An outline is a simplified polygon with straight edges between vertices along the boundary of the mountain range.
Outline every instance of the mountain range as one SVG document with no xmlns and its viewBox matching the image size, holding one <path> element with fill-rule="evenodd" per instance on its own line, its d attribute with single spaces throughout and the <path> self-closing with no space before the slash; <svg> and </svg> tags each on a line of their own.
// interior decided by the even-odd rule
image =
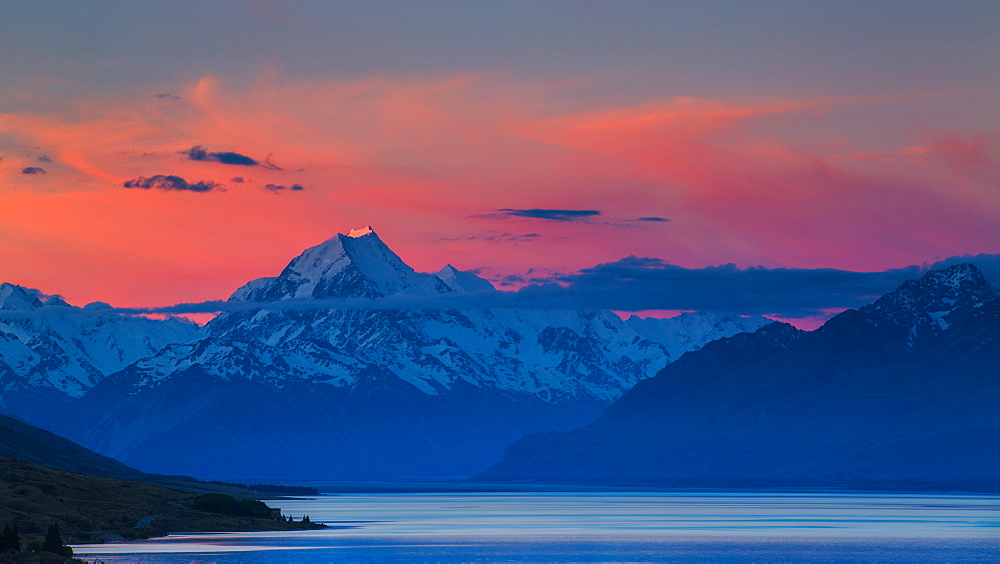
<svg viewBox="0 0 1000 564">
<path fill-rule="evenodd" d="M 295 257 L 277 276 L 252 281 L 232 293 L 229 308 L 203 328 L 177 320 L 158 320 L 102 312 L 100 304 L 77 308 L 61 300 L 6 283 L 0 291 L 0 387 L 3 410 L 142 470 L 213 477 L 277 478 L 307 475 L 319 478 L 373 478 L 468 475 L 497 461 L 506 446 L 527 433 L 571 428 L 587 423 L 624 392 L 684 354 L 719 338 L 767 325 L 766 318 L 695 313 L 664 320 L 622 318 L 609 311 L 320 307 L 324 300 L 383 300 L 403 297 L 416 302 L 457 295 L 484 296 L 497 292 L 487 280 L 449 266 L 434 274 L 416 272 L 386 246 L 370 227 L 335 236 Z"/>
<path fill-rule="evenodd" d="M 58 296 L 45 296 L 39 292 L 4 282 L 0 288 L 0 410 L 29 420 L 38 415 L 57 410 L 71 400 L 80 398 L 109 374 L 119 371 L 135 361 L 154 354 L 170 343 L 193 341 L 204 333 L 198 326 L 175 319 L 160 320 L 141 317 L 102 313 L 107 304 L 91 304 L 83 308 L 71 306 Z"/>
<path fill-rule="evenodd" d="M 1000 490 L 1000 321 L 1000 297 L 972 264 L 958 264 L 906 282 L 867 306 L 838 314 L 816 331 L 804 332 L 779 322 L 713 342 L 667 366 L 654 377 L 638 383 L 591 423 L 571 431 L 533 434 L 510 446 L 502 461 L 478 477 L 491 480 L 516 480 L 650 483 L 678 486 L 717 487 L 772 485 L 910 489 L 922 487 Z"/>
</svg>

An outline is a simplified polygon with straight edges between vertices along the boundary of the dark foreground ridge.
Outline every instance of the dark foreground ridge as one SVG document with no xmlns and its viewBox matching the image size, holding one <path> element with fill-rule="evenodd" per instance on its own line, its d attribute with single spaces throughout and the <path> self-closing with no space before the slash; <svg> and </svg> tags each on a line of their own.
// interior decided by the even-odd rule
<svg viewBox="0 0 1000 564">
<path fill-rule="evenodd" d="M 223 494 L 201 495 L 153 484 L 79 474 L 47 468 L 0 456 L 0 523 L 18 524 L 22 543 L 43 537 L 49 524 L 58 523 L 63 537 L 69 543 L 116 541 L 160 536 L 177 531 L 198 532 L 322 529 L 323 525 L 300 521 L 290 522 L 277 509 L 273 511 L 260 501 L 236 499 Z"/>
</svg>

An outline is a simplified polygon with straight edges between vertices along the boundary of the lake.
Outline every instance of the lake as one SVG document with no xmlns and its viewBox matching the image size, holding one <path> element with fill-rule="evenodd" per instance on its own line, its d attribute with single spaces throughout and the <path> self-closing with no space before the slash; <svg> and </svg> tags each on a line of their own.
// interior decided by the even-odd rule
<svg viewBox="0 0 1000 564">
<path fill-rule="evenodd" d="M 234 563 L 365 561 L 392 562 L 477 562 L 492 561 L 543 562 L 657 561 L 661 562 L 762 561 L 911 562 L 915 561 L 1000 562 L 1000 495 L 773 493 L 569 493 L 561 492 L 505 493 L 459 493 L 376 493 L 331 495 L 270 503 L 298 519 L 303 515 L 331 525 L 329 530 L 273 533 L 183 534 L 129 543 L 74 546 L 79 557 L 87 561 Z"/>
</svg>

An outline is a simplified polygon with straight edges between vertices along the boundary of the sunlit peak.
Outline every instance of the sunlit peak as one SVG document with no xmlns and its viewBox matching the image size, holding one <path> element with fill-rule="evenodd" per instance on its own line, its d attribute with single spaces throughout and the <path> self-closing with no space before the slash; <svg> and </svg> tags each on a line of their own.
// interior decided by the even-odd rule
<svg viewBox="0 0 1000 564">
<path fill-rule="evenodd" d="M 374 232 L 371 226 L 365 226 L 364 228 L 356 229 L 351 229 L 347 235 L 348 237 L 357 238 L 367 235 L 373 234 Z"/>
</svg>

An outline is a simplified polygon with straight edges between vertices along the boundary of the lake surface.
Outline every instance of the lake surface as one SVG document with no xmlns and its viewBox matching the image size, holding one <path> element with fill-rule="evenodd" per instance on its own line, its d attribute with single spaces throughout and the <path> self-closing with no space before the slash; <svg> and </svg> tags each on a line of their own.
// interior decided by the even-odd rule
<svg viewBox="0 0 1000 564">
<path fill-rule="evenodd" d="M 225 563 L 369 561 L 388 562 L 480 562 L 491 561 L 546 562 L 656 561 L 663 562 L 745 561 L 912 562 L 917 561 L 1000 562 L 1000 496 L 895 494 L 591 493 L 386 493 L 333 495 L 270 503 L 298 519 L 303 515 L 331 525 L 329 530 L 273 533 L 186 534 L 129 543 L 74 546 L 82 560 L 110 562 L 172 562 Z"/>
</svg>

